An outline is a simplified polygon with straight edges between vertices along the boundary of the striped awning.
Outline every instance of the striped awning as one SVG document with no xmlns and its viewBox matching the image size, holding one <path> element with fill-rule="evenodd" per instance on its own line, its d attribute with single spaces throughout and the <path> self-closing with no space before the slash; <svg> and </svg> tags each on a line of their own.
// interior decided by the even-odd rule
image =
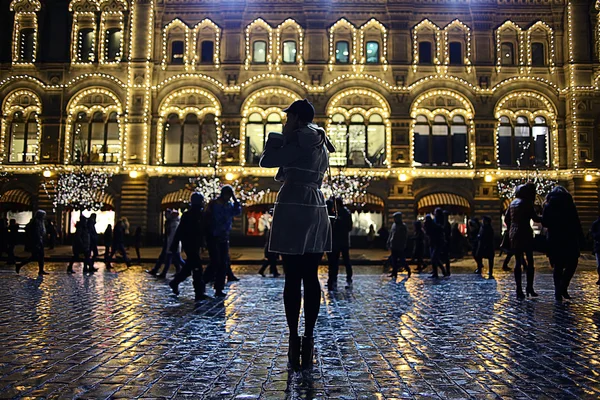
<svg viewBox="0 0 600 400">
<path fill-rule="evenodd" d="M 385 204 L 383 199 L 373 194 L 369 193 L 365 193 L 358 196 L 354 199 L 354 203 L 356 204 L 375 207 L 379 207 L 384 208 Z"/>
<path fill-rule="evenodd" d="M 161 207 L 164 209 L 168 208 L 172 206 L 178 206 L 182 203 L 190 203 L 193 192 L 188 189 L 182 189 L 177 191 L 169 193 L 163 197 L 161 203 Z"/>
<path fill-rule="evenodd" d="M 258 201 L 248 201 L 246 202 L 246 206 L 270 205 L 274 204 L 276 200 L 278 192 L 271 192 L 271 191 L 267 193 Z"/>
<path fill-rule="evenodd" d="M 32 202 L 31 195 L 27 192 L 23 190 L 19 189 L 13 189 L 7 191 L 0 195 L 0 203 L 4 205 L 15 205 L 21 209 L 32 209 Z"/>
<path fill-rule="evenodd" d="M 418 208 L 419 212 L 430 211 L 437 207 L 446 207 L 457 208 L 462 210 L 466 212 L 470 210 L 470 204 L 468 200 L 461 196 L 456 194 L 448 193 L 433 193 L 425 196 L 418 201 Z"/>
<path fill-rule="evenodd" d="M 114 211 L 114 197 L 107 193 L 103 193 L 98 195 L 99 201 L 103 202 L 103 209 L 113 209 Z"/>
</svg>

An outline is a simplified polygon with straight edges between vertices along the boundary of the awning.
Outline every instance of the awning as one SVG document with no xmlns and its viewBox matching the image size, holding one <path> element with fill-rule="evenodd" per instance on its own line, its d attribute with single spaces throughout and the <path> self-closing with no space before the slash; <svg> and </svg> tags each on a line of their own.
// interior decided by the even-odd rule
<svg viewBox="0 0 600 400">
<path fill-rule="evenodd" d="M 418 213 L 428 213 L 434 211 L 436 207 L 441 207 L 451 212 L 467 214 L 470 210 L 470 204 L 467 199 L 459 195 L 450 193 L 432 193 L 434 194 L 427 195 L 421 198 L 418 202 Z"/>
<path fill-rule="evenodd" d="M 277 196 L 278 192 L 268 192 L 258 201 L 247 201 L 246 204 L 247 207 L 265 205 L 272 205 L 275 203 Z"/>
<path fill-rule="evenodd" d="M 21 189 L 13 189 L 7 191 L 0 195 L 0 206 L 5 209 L 11 209 L 23 211 L 28 210 L 32 210 L 32 203 L 31 194 Z"/>
<path fill-rule="evenodd" d="M 366 193 L 358 196 L 353 200 L 353 204 L 346 205 L 351 211 L 370 211 L 381 212 L 384 210 L 385 204 L 384 200 L 380 197 L 370 193 Z"/>
<path fill-rule="evenodd" d="M 99 194 L 98 198 L 103 204 L 102 210 L 114 210 L 114 197 L 107 193 L 101 193 L 103 194 Z"/>
<path fill-rule="evenodd" d="M 191 197 L 193 193 L 190 189 L 182 189 L 177 191 L 169 193 L 163 197 L 161 203 L 161 207 L 164 211 L 168 208 L 179 208 L 183 202 L 184 203 L 189 204 L 191 200 Z"/>
</svg>

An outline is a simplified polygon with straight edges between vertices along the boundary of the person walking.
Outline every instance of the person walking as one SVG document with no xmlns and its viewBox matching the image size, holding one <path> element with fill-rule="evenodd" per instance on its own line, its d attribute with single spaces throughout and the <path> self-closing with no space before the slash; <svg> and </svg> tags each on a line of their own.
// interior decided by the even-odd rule
<svg viewBox="0 0 600 400">
<path fill-rule="evenodd" d="M 525 295 L 522 290 L 522 267 L 525 266 L 527 278 L 526 292 L 527 296 L 537 297 L 538 295 L 534 290 L 533 286 L 534 280 L 534 270 L 533 251 L 534 239 L 533 232 L 530 221 L 541 222 L 541 217 L 537 215 L 534 209 L 534 204 L 536 193 L 536 186 L 531 183 L 527 183 L 518 187 L 515 192 L 515 199 L 511 203 L 505 218 L 509 231 L 510 246 L 515 255 L 516 261 L 514 272 L 517 298 L 524 299 Z"/>
<path fill-rule="evenodd" d="M 89 254 L 90 252 L 89 262 L 90 272 L 96 272 L 97 270 L 94 266 L 95 262 L 99 255 L 98 244 L 99 239 L 96 227 L 97 213 L 92 213 L 87 221 L 87 228 L 89 235 Z"/>
<path fill-rule="evenodd" d="M 184 262 L 181 257 L 181 245 L 172 246 L 180 222 L 180 218 L 178 210 L 173 210 L 167 218 L 166 237 L 166 252 L 164 258 L 164 264 L 163 271 L 157 277 L 163 279 L 166 277 L 171 265 L 174 264 L 176 268 L 176 273 L 180 272 Z M 171 251 L 172 247 L 174 247 L 174 251 Z"/>
<path fill-rule="evenodd" d="M 374 246 L 376 238 L 376 232 L 373 224 L 370 224 L 369 229 L 367 235 L 367 244 L 369 249 L 375 248 L 374 247 Z"/>
<path fill-rule="evenodd" d="M 107 265 L 107 268 L 111 269 L 111 263 L 114 256 L 117 252 L 120 253 L 128 268 L 131 266 L 131 262 L 127 254 L 125 246 L 126 237 L 124 225 L 122 221 L 117 221 L 113 233 L 113 242 L 112 249 L 110 253 Z"/>
<path fill-rule="evenodd" d="M 16 224 L 16 219 L 11 219 L 8 227 L 7 240 L 7 265 L 15 265 L 16 261 L 14 252 L 18 241 L 18 233 L 19 227 L 17 223 Z"/>
<path fill-rule="evenodd" d="M 386 227 L 385 225 L 382 225 L 380 229 L 377 232 L 380 241 L 380 245 L 383 249 L 387 250 L 387 244 L 389 236 L 389 232 Z"/>
<path fill-rule="evenodd" d="M 417 272 L 421 272 L 426 266 L 423 259 L 425 251 L 425 232 L 423 231 L 422 222 L 420 221 L 414 221 L 413 224 L 414 231 L 413 240 L 414 244 L 413 249 L 412 258 L 411 262 L 417 265 Z"/>
<path fill-rule="evenodd" d="M 270 268 L 270 272 L 274 278 L 280 277 L 280 275 L 277 269 L 277 263 L 279 258 L 279 254 L 274 252 L 269 251 L 270 234 L 271 230 L 267 228 L 265 231 L 265 237 L 266 239 L 264 251 L 264 255 L 265 259 L 258 273 L 263 277 L 265 277 L 265 272 L 268 265 Z"/>
<path fill-rule="evenodd" d="M 80 220 L 75 224 L 76 231 L 73 237 L 72 247 L 73 255 L 67 267 L 67 274 L 74 274 L 73 265 L 76 262 L 80 262 L 80 255 L 83 255 L 83 267 L 82 272 L 84 273 L 88 272 L 93 273 L 98 270 L 94 268 L 90 258 L 91 240 L 91 235 L 89 230 L 91 225 L 88 219 L 86 219 L 81 213 Z"/>
<path fill-rule="evenodd" d="M 345 207 L 341 198 L 332 198 L 326 202 L 332 226 L 332 251 L 327 253 L 328 265 L 328 279 L 327 286 L 329 290 L 337 291 L 337 285 L 339 269 L 340 253 L 346 269 L 346 280 L 348 285 L 352 284 L 353 271 L 350 259 L 349 251 L 350 245 L 350 233 L 353 227 L 352 216 L 349 210 Z"/>
<path fill-rule="evenodd" d="M 434 222 L 440 227 L 441 231 L 441 240 L 439 246 L 439 257 L 442 263 L 445 265 L 444 276 L 450 276 L 450 252 L 449 250 L 451 234 L 451 228 L 448 219 L 449 213 L 441 208 L 437 207 L 434 212 Z"/>
<path fill-rule="evenodd" d="M 123 230 L 123 242 L 126 250 L 129 250 L 131 244 L 130 225 L 129 221 L 127 217 L 123 217 L 121 220 L 123 225 L 122 224 Z"/>
<path fill-rule="evenodd" d="M 441 269 L 443 275 L 446 276 L 446 271 L 443 264 L 442 256 L 444 241 L 444 234 L 441 226 L 435 223 L 430 214 L 425 217 L 424 228 L 425 232 L 429 240 L 430 255 L 430 259 L 433 271 L 431 277 L 435 279 L 439 278 L 438 272 L 438 268 Z"/>
<path fill-rule="evenodd" d="M 206 213 L 206 220 L 208 224 L 208 228 L 207 243 L 209 247 L 210 269 L 208 267 L 206 275 L 214 276 L 215 297 L 224 297 L 225 277 L 230 281 L 240 280 L 234 276 L 230 269 L 229 241 L 234 217 L 240 215 L 242 210 L 240 202 L 235 197 L 233 188 L 228 184 L 222 187 L 219 197 L 209 203 Z"/>
<path fill-rule="evenodd" d="M 477 252 L 479 247 L 479 236 L 481 228 L 481 224 L 477 218 L 472 218 L 468 221 L 467 228 L 467 237 L 472 255 L 473 259 L 476 264 L 476 268 L 475 273 L 481 273 L 483 266 L 477 256 Z"/>
<path fill-rule="evenodd" d="M 494 279 L 493 270 L 495 252 L 494 241 L 494 231 L 492 225 L 492 221 L 489 216 L 485 216 L 481 219 L 483 223 L 480 228 L 477 239 L 477 247 L 475 251 L 475 257 L 476 261 L 479 266 L 475 273 L 482 274 L 483 262 L 484 259 L 488 260 L 488 266 L 489 270 L 488 275 L 488 279 Z"/>
<path fill-rule="evenodd" d="M 160 270 L 161 266 L 165 264 L 169 248 L 168 247 L 168 238 L 170 234 L 171 221 L 172 213 L 175 211 L 171 209 L 167 209 L 165 212 L 165 221 L 164 232 L 162 235 L 162 242 L 161 251 L 159 255 L 153 268 L 151 269 L 145 270 L 145 272 L 151 275 L 156 276 Z M 175 231 L 172 232 L 174 237 Z"/>
<path fill-rule="evenodd" d="M 16 265 L 16 273 L 19 274 L 22 267 L 30 262 L 35 261 L 38 263 L 38 275 L 46 275 L 49 273 L 44 270 L 44 259 L 45 255 L 44 250 L 44 240 L 46 236 L 45 220 L 46 216 L 46 212 L 43 210 L 37 210 L 34 217 L 26 226 L 26 233 L 27 247 L 31 253 L 30 257 L 21 263 Z"/>
<path fill-rule="evenodd" d="M 105 264 L 106 262 L 108 267 L 109 263 L 111 250 L 113 242 L 113 232 L 112 225 L 108 224 L 106 229 L 103 235 L 103 240 L 105 248 L 104 256 Z"/>
<path fill-rule="evenodd" d="M 391 252 L 391 257 L 392 271 L 391 276 L 395 282 L 399 270 L 403 269 L 407 271 L 407 277 L 411 277 L 411 270 L 405 259 L 405 251 L 408 238 L 408 231 L 406 225 L 403 223 L 402 212 L 397 212 L 393 214 L 394 222 L 391 229 L 388 241 L 388 247 Z"/>
<path fill-rule="evenodd" d="M 560 302 L 564 299 L 572 299 L 568 292 L 568 287 L 578 265 L 581 246 L 585 243 L 585 239 L 576 206 L 571 195 L 564 187 L 556 185 L 547 196 L 542 215 L 542 224 L 547 230 L 546 234 L 547 242 L 547 254 L 553 269 L 553 274 L 555 289 L 555 300 Z"/>
<path fill-rule="evenodd" d="M 321 289 L 318 277 L 318 269 L 323 253 L 332 251 L 332 230 L 324 196 L 320 189 L 326 172 L 329 166 L 329 152 L 335 151 L 324 130 L 312 122 L 315 112 L 313 105 L 305 99 L 296 101 L 283 111 L 287 113 L 287 120 L 282 134 L 270 133 L 260 160 L 260 166 L 264 168 L 279 168 L 275 179 L 283 183 L 275 203 L 269 251 L 282 254 L 285 277 L 284 292 L 284 304 L 289 333 L 289 348 L 288 355 L 289 367 L 294 371 L 311 369 L 313 364 L 314 344 L 314 330 L 320 307 Z M 304 288 L 304 335 L 300 341 L 298 329 L 302 296 L 302 284 Z"/>
<path fill-rule="evenodd" d="M 142 245 L 142 229 L 139 225 L 135 230 L 134 237 L 134 244 L 137 258 L 137 262 L 141 265 L 141 250 L 140 252 Z"/>
<path fill-rule="evenodd" d="M 205 294 L 205 284 L 203 278 L 203 272 L 200 253 L 205 239 L 204 212 L 204 198 L 201 193 L 196 192 L 191 195 L 191 206 L 189 210 L 184 213 L 177 228 L 169 249 L 170 253 L 176 253 L 181 245 L 186 255 L 185 263 L 179 272 L 177 272 L 169 284 L 174 294 L 179 296 L 179 284 L 186 280 L 190 275 L 192 276 L 195 295 L 195 301 L 200 301 L 211 298 Z"/>
<path fill-rule="evenodd" d="M 595 255 L 597 268 L 598 279 L 595 285 L 600 285 L 600 216 L 593 223 L 591 227 L 590 231 L 593 241 L 593 251 Z"/>
<path fill-rule="evenodd" d="M 55 223 L 52 220 L 48 222 L 47 230 L 48 240 L 48 246 L 50 250 L 54 249 L 55 247 L 58 236 L 58 234 Z"/>
</svg>

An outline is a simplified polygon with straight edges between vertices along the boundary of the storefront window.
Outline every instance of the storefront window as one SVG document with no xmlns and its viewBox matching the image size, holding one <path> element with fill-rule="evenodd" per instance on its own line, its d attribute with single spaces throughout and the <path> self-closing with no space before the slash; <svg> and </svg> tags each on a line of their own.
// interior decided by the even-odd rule
<svg viewBox="0 0 600 400">
<path fill-rule="evenodd" d="M 92 213 L 96 213 L 96 231 L 99 233 L 103 233 L 106 229 L 109 224 L 114 228 L 115 224 L 115 212 L 111 210 L 107 211 L 94 211 L 84 210 L 83 213 L 84 217 L 89 218 Z M 74 234 L 76 230 L 75 228 L 76 224 L 80 219 L 82 212 L 78 211 L 71 211 L 70 216 L 69 232 Z"/>
</svg>

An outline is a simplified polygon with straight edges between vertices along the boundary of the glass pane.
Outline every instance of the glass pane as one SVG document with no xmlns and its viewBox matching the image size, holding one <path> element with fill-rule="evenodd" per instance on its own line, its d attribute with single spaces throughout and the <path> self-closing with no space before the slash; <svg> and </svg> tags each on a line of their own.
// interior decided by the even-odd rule
<svg viewBox="0 0 600 400">
<path fill-rule="evenodd" d="M 281 122 L 281 116 L 277 113 L 272 113 L 267 116 L 267 121 L 270 122 Z"/>
<path fill-rule="evenodd" d="M 107 44 L 107 61 L 117 61 L 121 59 L 121 49 L 122 33 L 121 29 L 116 28 L 114 29 L 109 29 L 107 32 L 108 43 Z"/>
<path fill-rule="evenodd" d="M 434 123 L 446 123 L 446 118 L 444 116 L 440 115 L 436 115 L 434 118 Z"/>
<path fill-rule="evenodd" d="M 24 149 L 25 143 L 25 123 L 22 119 L 22 116 L 16 114 L 11 126 L 10 162 L 20 162 L 24 161 L 23 156 Z"/>
<path fill-rule="evenodd" d="M 513 164 L 512 149 L 512 126 L 500 126 L 498 133 L 499 158 L 498 163 L 502 166 L 509 166 Z"/>
<path fill-rule="evenodd" d="M 93 29 L 89 28 L 79 30 L 79 51 L 78 55 L 81 62 L 94 62 L 94 45 L 95 37 Z"/>
<path fill-rule="evenodd" d="M 180 164 L 181 136 L 181 124 L 177 115 L 173 114 L 169 116 L 169 117 L 164 129 L 165 129 L 164 138 L 165 142 L 164 147 L 164 162 L 167 164 Z"/>
<path fill-rule="evenodd" d="M 546 119 L 543 117 L 536 117 L 534 121 L 535 121 L 535 124 L 544 124 L 546 123 Z"/>
<path fill-rule="evenodd" d="M 335 152 L 330 154 L 330 164 L 336 166 L 344 166 L 347 162 L 347 127 L 341 114 L 337 114 L 331 119 L 339 121 L 331 123 L 329 130 L 329 138 L 336 148 Z"/>
<path fill-rule="evenodd" d="M 248 164 L 254 165 L 258 165 L 262 152 L 264 148 L 264 130 L 265 128 L 263 124 L 251 123 L 246 125 L 246 160 Z"/>
<path fill-rule="evenodd" d="M 204 118 L 201 128 L 201 156 L 200 163 L 214 165 L 217 160 L 218 155 L 217 134 L 217 127 L 215 121 L 215 115 L 211 114 L 207 114 Z"/>
<path fill-rule="evenodd" d="M 77 116 L 73 129 L 73 143 L 72 152 L 73 162 L 80 163 L 87 160 L 88 156 L 88 141 L 89 125 L 86 113 L 80 112 Z"/>
<path fill-rule="evenodd" d="M 177 65 L 182 65 L 184 62 L 184 42 L 179 40 L 177 40 L 172 42 L 171 47 L 171 63 Z"/>
<path fill-rule="evenodd" d="M 524 166 L 530 166 L 531 145 L 530 138 L 530 126 L 515 126 L 515 145 L 516 159 L 517 165 Z"/>
<path fill-rule="evenodd" d="M 296 42 L 294 41 L 287 41 L 283 43 L 283 62 L 286 63 L 295 63 L 296 61 L 296 52 L 297 54 L 296 46 Z"/>
<path fill-rule="evenodd" d="M 89 162 L 96 163 L 104 161 L 104 153 L 106 152 L 104 134 L 104 130 L 105 126 L 102 113 L 95 113 L 93 117 L 91 130 L 90 153 Z"/>
<path fill-rule="evenodd" d="M 545 126 L 534 126 L 532 130 L 533 135 L 534 145 L 535 165 L 540 167 L 544 166 L 548 166 L 548 154 L 547 150 L 548 146 L 548 135 L 549 129 Z"/>
<path fill-rule="evenodd" d="M 350 125 L 349 128 L 348 141 L 349 145 L 348 158 L 348 165 L 353 166 L 362 166 L 366 165 L 365 155 L 366 145 L 366 125 Z"/>
<path fill-rule="evenodd" d="M 35 118 L 35 114 L 32 114 L 29 119 L 27 129 L 27 140 L 26 147 L 25 162 L 35 162 L 37 153 L 38 146 L 37 137 L 37 131 L 38 127 L 37 122 Z"/>
<path fill-rule="evenodd" d="M 418 54 L 419 58 L 419 63 L 422 64 L 433 64 L 432 46 L 431 42 L 423 41 L 419 43 L 419 50 Z"/>
<path fill-rule="evenodd" d="M 279 123 L 267 123 L 266 126 L 266 131 L 267 137 L 270 132 L 273 132 L 282 133 L 283 129 L 283 124 Z"/>
<path fill-rule="evenodd" d="M 367 156 L 370 163 L 374 166 L 382 166 L 385 158 L 385 125 L 368 125 L 368 132 Z"/>
<path fill-rule="evenodd" d="M 501 65 L 514 65 L 514 48 L 512 43 L 506 42 L 501 44 Z"/>
<path fill-rule="evenodd" d="M 426 165 L 430 164 L 429 150 L 430 136 L 430 129 L 429 125 L 423 124 L 417 124 L 414 128 L 414 161 L 419 165 Z"/>
<path fill-rule="evenodd" d="M 346 41 L 340 41 L 336 42 L 336 62 L 339 63 L 344 64 L 349 63 L 350 58 L 349 55 L 349 43 Z"/>
<path fill-rule="evenodd" d="M 364 123 L 364 118 L 362 115 L 358 114 L 353 114 L 355 115 L 352 115 L 350 120 L 352 124 L 353 123 Z"/>
<path fill-rule="evenodd" d="M 467 127 L 466 125 L 452 125 L 450 129 L 451 129 L 452 141 L 452 165 L 457 166 L 467 166 L 468 154 Z"/>
<path fill-rule="evenodd" d="M 191 114 L 186 117 L 184 125 L 183 142 L 183 153 L 182 164 L 196 164 L 199 162 L 200 142 L 200 127 L 198 119 L 195 114 Z"/>
<path fill-rule="evenodd" d="M 370 41 L 372 42 L 367 42 L 366 47 L 366 62 L 370 64 L 375 64 L 379 63 L 379 43 L 375 41 Z"/>
<path fill-rule="evenodd" d="M 504 116 L 500 117 L 500 122 L 503 124 L 510 124 L 510 121 L 508 117 Z"/>
<path fill-rule="evenodd" d="M 34 29 L 22 29 L 20 37 L 20 52 L 19 57 L 22 61 L 27 62 L 32 62 L 34 57 L 34 53 L 35 33 Z"/>
<path fill-rule="evenodd" d="M 538 67 L 542 67 L 546 65 L 545 58 L 544 44 L 542 43 L 532 43 L 531 47 L 532 55 L 532 66 Z"/>
<path fill-rule="evenodd" d="M 253 62 L 256 63 L 266 63 L 267 58 L 266 49 L 267 47 L 266 42 L 262 41 L 255 41 L 253 44 Z"/>
<path fill-rule="evenodd" d="M 428 121 L 427 117 L 426 117 L 422 115 L 418 115 L 416 118 L 416 122 L 419 123 L 427 123 Z"/>
<path fill-rule="evenodd" d="M 248 122 L 261 122 L 262 124 L 262 118 L 261 114 L 257 113 L 254 113 L 250 115 L 248 120 L 250 121 Z"/>
<path fill-rule="evenodd" d="M 214 42 L 212 41 L 203 41 L 201 44 L 201 57 L 200 62 L 203 63 L 212 63 L 214 59 Z"/>
<path fill-rule="evenodd" d="M 114 112 L 110 114 L 109 119 L 107 125 L 107 147 L 105 157 L 105 162 L 110 163 L 115 163 L 119 162 L 119 152 L 121 148 L 118 119 L 117 118 L 117 114 Z"/>
<path fill-rule="evenodd" d="M 369 118 L 369 122 L 372 123 L 383 123 L 383 118 L 378 114 L 372 114 Z"/>
<path fill-rule="evenodd" d="M 449 165 L 448 154 L 448 125 L 432 125 L 432 164 L 438 166 Z"/>
<path fill-rule="evenodd" d="M 451 42 L 449 45 L 449 61 L 450 65 L 462 65 L 463 63 L 462 48 L 462 43 L 458 42 Z"/>
</svg>

